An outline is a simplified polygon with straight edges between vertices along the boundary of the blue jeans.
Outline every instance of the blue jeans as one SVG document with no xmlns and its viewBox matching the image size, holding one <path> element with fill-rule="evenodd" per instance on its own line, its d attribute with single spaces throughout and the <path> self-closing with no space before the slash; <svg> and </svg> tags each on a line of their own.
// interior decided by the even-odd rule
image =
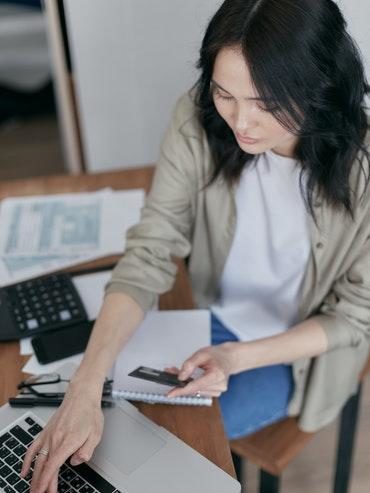
<svg viewBox="0 0 370 493">
<path fill-rule="evenodd" d="M 291 365 L 274 365 L 250 370 L 231 376 L 229 380 L 228 390 L 221 395 L 219 399 L 225 430 L 229 439 L 236 439 L 251 434 L 268 425 L 278 421 L 286 417 L 288 404 L 294 388 L 294 384 Z M 211 314 L 211 324 L 212 346 L 226 342 L 239 340 L 232 333 L 223 326 L 222 322 Z"/>
</svg>

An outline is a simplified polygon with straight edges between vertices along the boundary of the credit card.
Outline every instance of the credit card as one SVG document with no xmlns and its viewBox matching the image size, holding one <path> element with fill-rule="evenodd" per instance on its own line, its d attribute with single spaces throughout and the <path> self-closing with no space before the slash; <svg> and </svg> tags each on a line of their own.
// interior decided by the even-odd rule
<svg viewBox="0 0 370 493">
<path fill-rule="evenodd" d="M 130 376 L 146 380 L 155 382 L 157 383 L 174 387 L 184 387 L 194 379 L 190 378 L 185 380 L 179 380 L 177 375 L 167 372 L 147 367 L 141 366 L 136 369 L 128 374 Z"/>
</svg>

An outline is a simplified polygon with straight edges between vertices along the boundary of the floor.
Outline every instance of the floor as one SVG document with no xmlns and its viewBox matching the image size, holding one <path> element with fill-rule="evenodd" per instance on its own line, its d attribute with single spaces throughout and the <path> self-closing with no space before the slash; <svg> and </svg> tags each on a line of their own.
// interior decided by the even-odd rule
<svg viewBox="0 0 370 493">
<path fill-rule="evenodd" d="M 31 177 L 35 176 L 65 173 L 62 152 L 56 118 L 52 116 L 47 116 L 31 121 L 13 121 L 0 128 L 0 180 Z M 329 493 L 331 489 L 331 481 L 332 467 L 336 442 L 336 422 L 333 425 L 318 433 L 312 441 L 301 454 L 287 469 L 282 479 L 282 493 Z M 361 408 L 360 423 L 358 432 L 352 482 L 350 493 L 370 493 L 370 379 L 365 383 Z M 247 493 L 254 493 L 258 491 L 258 471 L 252 464 L 247 465 Z"/>
</svg>

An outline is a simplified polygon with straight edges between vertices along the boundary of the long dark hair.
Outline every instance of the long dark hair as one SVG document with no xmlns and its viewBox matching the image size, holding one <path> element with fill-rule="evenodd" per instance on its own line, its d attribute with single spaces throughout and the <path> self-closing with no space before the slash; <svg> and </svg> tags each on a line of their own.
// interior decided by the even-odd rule
<svg viewBox="0 0 370 493">
<path fill-rule="evenodd" d="M 294 156 L 302 165 L 301 179 L 306 172 L 305 201 L 313 217 L 313 193 L 316 187 L 321 197 L 334 207 L 344 209 L 353 216 L 353 206 L 349 178 L 354 163 L 358 161 L 366 177 L 366 187 L 369 180 L 368 165 L 364 167 L 364 159 L 370 165 L 370 156 L 364 141 L 368 126 L 364 103 L 366 94 L 370 91 L 359 50 L 346 29 L 346 23 L 338 6 L 331 0 L 226 0 L 210 21 L 203 40 L 198 64 L 201 74 L 196 86 L 196 102 L 200 120 L 206 132 L 215 166 L 211 182 L 221 175 L 229 183 L 234 182 L 239 178 L 242 170 L 255 157 L 240 149 L 232 131 L 216 110 L 210 85 L 216 56 L 221 49 L 227 47 L 237 47 L 241 49 L 249 68 L 254 85 L 265 106 L 287 130 L 299 137 Z"/>
</svg>

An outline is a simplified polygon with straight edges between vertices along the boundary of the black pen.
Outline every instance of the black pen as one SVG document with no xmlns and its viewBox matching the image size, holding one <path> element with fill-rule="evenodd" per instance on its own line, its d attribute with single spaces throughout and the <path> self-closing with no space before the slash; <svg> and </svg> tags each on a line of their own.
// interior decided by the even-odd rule
<svg viewBox="0 0 370 493">
<path fill-rule="evenodd" d="M 58 407 L 63 401 L 63 399 L 57 398 L 52 398 L 32 397 L 28 398 L 28 397 L 17 397 L 15 398 L 10 398 L 8 401 L 11 407 L 33 407 L 37 406 L 48 407 Z M 101 407 L 106 408 L 114 406 L 114 402 L 103 400 L 101 402 Z"/>
</svg>

